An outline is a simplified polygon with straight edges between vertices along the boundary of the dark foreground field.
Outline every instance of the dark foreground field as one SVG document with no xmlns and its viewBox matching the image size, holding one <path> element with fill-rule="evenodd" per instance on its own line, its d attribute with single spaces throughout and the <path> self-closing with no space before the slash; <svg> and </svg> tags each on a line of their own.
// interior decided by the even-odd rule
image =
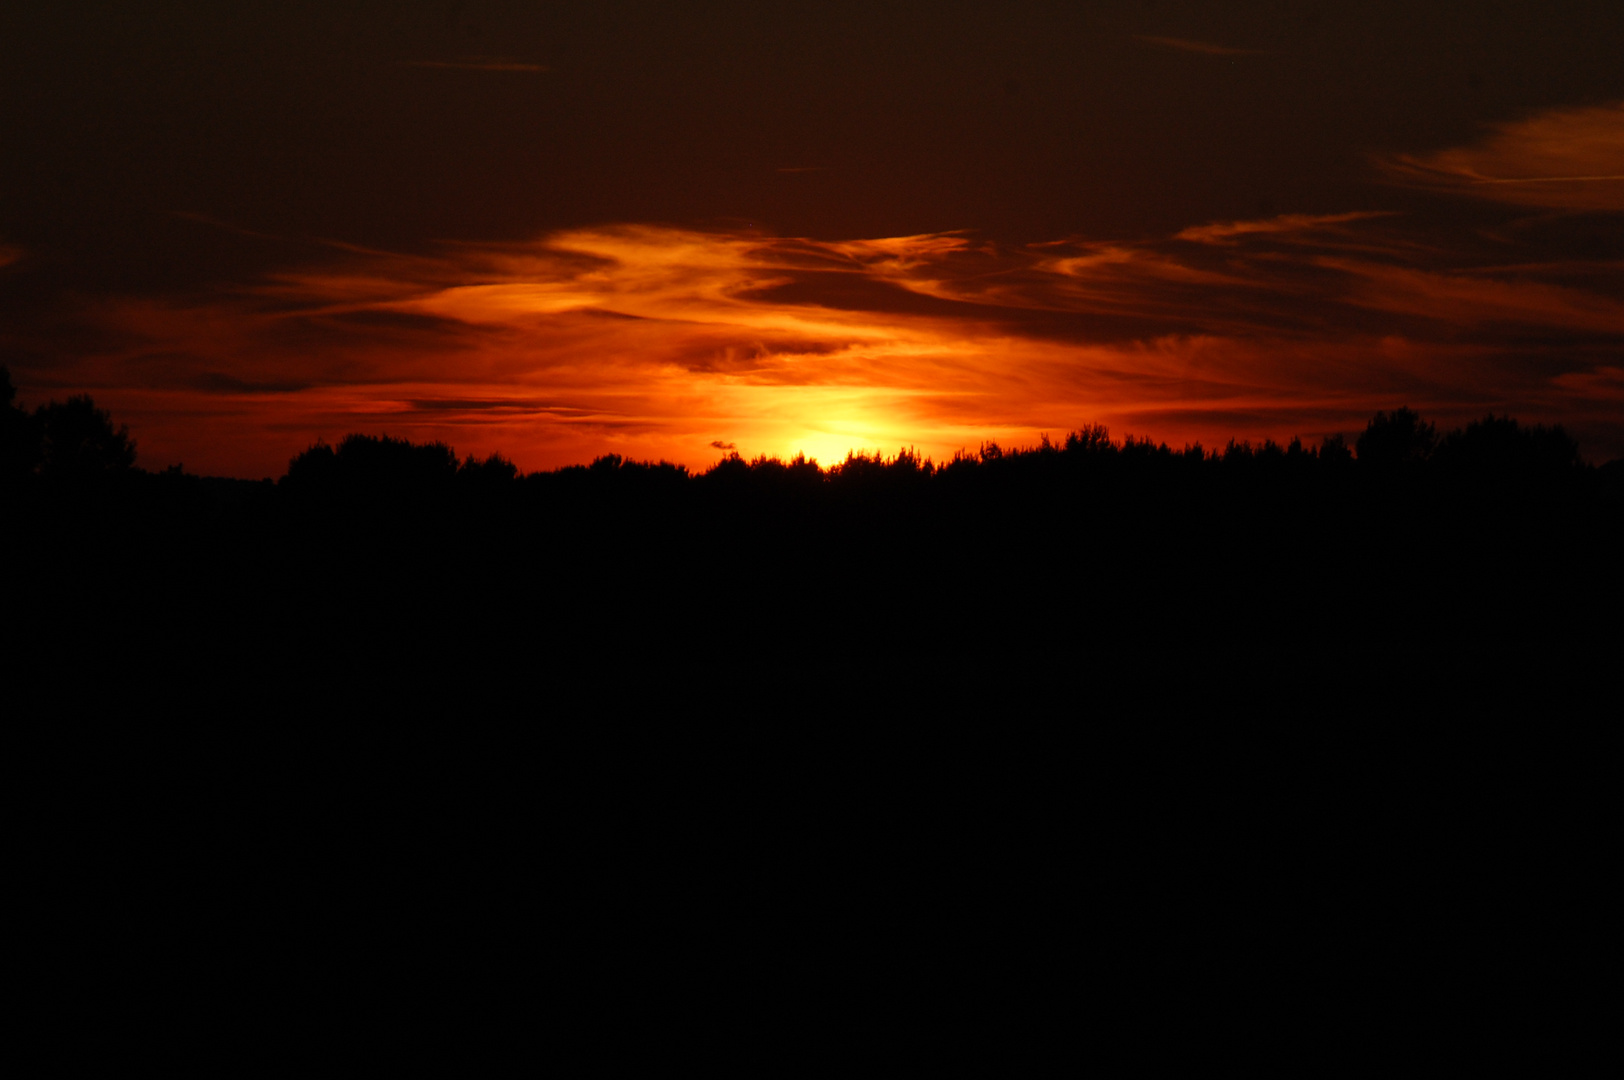
<svg viewBox="0 0 1624 1080">
<path fill-rule="evenodd" d="M 1294 1069 L 1480 1056 L 1559 1066 L 1596 1038 L 1614 833 L 1624 503 L 1619 465 L 1585 466 L 1564 435 L 1493 419 L 1441 438 L 1403 411 L 1376 419 L 1358 445 L 1178 452 L 1085 429 L 1059 445 L 931 462 L 853 458 L 835 468 L 730 458 L 703 474 L 616 459 L 535 476 L 432 448 L 361 436 L 301 454 L 276 484 L 33 462 L 4 489 L 7 716 L 33 1010 L 65 1049 L 201 1070 L 253 1061 L 282 1070 L 372 1071 L 396 1056 L 486 1072 L 515 1051 L 533 1066 L 602 1074 L 693 1064 L 732 1072 L 1157 1071 L 1188 1058 Z"/>
</svg>

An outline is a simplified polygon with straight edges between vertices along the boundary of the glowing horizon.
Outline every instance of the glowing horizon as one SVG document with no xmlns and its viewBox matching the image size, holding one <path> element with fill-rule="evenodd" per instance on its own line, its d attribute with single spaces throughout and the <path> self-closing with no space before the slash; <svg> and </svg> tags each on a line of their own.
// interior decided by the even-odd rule
<svg viewBox="0 0 1624 1080">
<path fill-rule="evenodd" d="M 451 443 L 462 453 L 502 452 L 529 470 L 585 461 L 604 453 L 703 467 L 716 459 L 715 442 L 735 444 L 741 454 L 840 460 L 850 451 L 891 452 L 908 445 L 938 460 L 988 441 L 1024 445 L 1092 423 L 1174 444 L 1355 433 L 1374 410 L 1408 404 L 1448 424 L 1508 410 L 1531 422 L 1563 420 L 1591 440 L 1624 396 L 1624 369 L 1584 342 L 1543 351 L 1547 364 L 1530 367 L 1526 348 L 1471 336 L 1483 323 L 1606 336 L 1624 333 L 1624 303 L 1565 281 L 1574 268 L 1455 268 L 1437 251 L 1422 259 L 1388 216 L 1347 214 L 1208 224 L 1150 244 L 1063 242 L 1004 252 L 958 233 L 837 242 L 632 225 L 563 232 L 528 244 L 453 245 L 437 258 L 356 251 L 232 294 L 184 301 L 126 300 L 93 313 L 118 348 L 78 359 L 57 385 L 90 392 L 133 428 L 146 462 L 245 475 L 275 475 L 305 445 L 356 431 Z"/>
<path fill-rule="evenodd" d="M 1035 5 L 937 10 L 862 4 L 676 10 L 563 2 L 541 5 L 393 4 L 386 15 L 329 5 L 172 6 L 146 17 L 80 20 L 49 5 L 23 5 L 0 40 L 21 95 L 0 122 L 0 354 L 26 406 L 86 393 L 132 430 L 143 468 L 272 477 L 315 440 L 384 433 L 541 470 L 610 454 L 706 467 L 730 444 L 749 457 L 916 451 L 940 461 L 989 441 L 1021 447 L 1092 424 L 1175 446 L 1358 434 L 1375 411 L 1410 406 L 1447 429 L 1491 413 L 1568 428 L 1592 461 L 1624 456 L 1624 72 L 1616 62 L 1624 27 L 1580 3 L 1519 17 L 1461 3 L 1449 16 L 1403 4 L 1347 21 L 1330 10 L 1282 15 L 1266 5 Z"/>
<path fill-rule="evenodd" d="M 322 256 L 249 285 L 192 295 L 101 298 L 73 315 L 93 331 L 65 350 L 44 333 L 27 347 L 56 357 L 48 368 L 13 373 L 24 393 L 88 392 L 134 430 L 145 464 L 241 475 L 275 475 L 305 446 L 354 431 L 449 443 L 465 454 L 503 453 L 528 471 L 586 461 L 605 453 L 705 468 L 728 443 L 743 455 L 840 461 L 850 452 L 892 453 L 906 446 L 941 461 L 986 442 L 1027 446 L 1092 423 L 1174 445 L 1355 434 L 1376 410 L 1408 405 L 1448 427 L 1494 412 L 1570 427 L 1591 457 L 1624 454 L 1624 261 L 1538 257 L 1501 238 L 1438 234 L 1395 212 L 1352 211 L 1198 223 L 1150 240 L 1067 238 L 1013 247 L 979 241 L 967 230 L 835 241 L 633 223 L 564 230 L 521 243 L 446 243 L 425 255 L 325 244 Z M 1443 152 L 1424 165 L 1475 198 L 1484 160 L 1501 173 L 1621 169 L 1608 134 L 1624 130 L 1624 108 L 1553 112 L 1493 131 L 1482 145 Z M 1616 184 L 1569 184 L 1563 205 L 1585 198 L 1597 214 L 1615 209 Z M 1540 185 L 1507 185 L 1492 197 L 1545 207 L 1551 198 Z M 1391 172 L 1408 183 L 1421 165 L 1395 158 Z"/>
</svg>

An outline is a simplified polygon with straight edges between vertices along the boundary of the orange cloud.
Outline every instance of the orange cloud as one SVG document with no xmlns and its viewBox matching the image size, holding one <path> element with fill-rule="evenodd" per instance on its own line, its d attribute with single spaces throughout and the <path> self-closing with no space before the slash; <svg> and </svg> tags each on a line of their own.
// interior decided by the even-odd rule
<svg viewBox="0 0 1624 1080">
<path fill-rule="evenodd" d="M 1264 234 L 1284 236 L 1322 234 L 1328 230 L 1339 231 L 1335 227 L 1358 221 L 1391 216 L 1390 212 L 1375 212 L 1368 211 L 1326 215 L 1287 214 L 1268 219 L 1213 223 L 1186 228 L 1175 234 L 1175 239 L 1214 244 L 1230 244 L 1239 238 Z"/>
<path fill-rule="evenodd" d="M 1624 301 L 1575 288 L 1541 282 L 1525 276 L 1490 277 L 1369 264 L 1327 257 L 1317 260 L 1323 265 L 1338 268 L 1359 280 L 1348 294 L 1348 302 L 1465 327 L 1486 327 L 1501 323 L 1515 323 L 1565 332 L 1588 331 L 1609 337 L 1624 337 Z"/>
<path fill-rule="evenodd" d="M 1471 146 L 1448 149 L 1423 157 L 1401 156 L 1382 163 L 1391 175 L 1404 180 L 1502 202 L 1565 210 L 1624 211 L 1624 102 L 1613 105 L 1549 110 L 1519 121 L 1497 125 L 1483 141 Z"/>
<path fill-rule="evenodd" d="M 1571 424 L 1605 453 L 1624 452 L 1624 390 L 1613 376 L 1624 339 L 1624 308 L 1614 276 L 1585 276 L 1583 265 L 1487 268 L 1414 242 L 1395 218 L 1348 214 L 1202 225 L 1157 242 L 1072 241 L 1005 250 L 952 233 L 835 242 L 633 225 L 573 230 L 526 243 L 448 245 L 435 257 L 355 250 L 231 295 L 106 303 L 87 314 L 101 336 L 72 346 L 22 384 L 27 391 L 88 390 L 133 428 L 149 468 L 180 460 L 193 470 L 277 476 L 290 456 L 315 439 L 359 430 L 450 442 L 465 453 L 505 452 L 528 470 L 588 460 L 605 452 L 707 466 L 727 444 L 748 455 L 805 453 L 828 463 L 853 449 L 915 448 L 938 459 L 982 442 L 1029 443 L 1091 422 L 1176 443 L 1355 432 L 1375 409 L 1408 404 L 1447 424 L 1492 410 Z"/>
</svg>

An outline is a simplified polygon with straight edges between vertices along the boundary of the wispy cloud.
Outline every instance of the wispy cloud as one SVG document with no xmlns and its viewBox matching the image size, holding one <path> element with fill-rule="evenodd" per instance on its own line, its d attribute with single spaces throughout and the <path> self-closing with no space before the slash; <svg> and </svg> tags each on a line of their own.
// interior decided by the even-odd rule
<svg viewBox="0 0 1624 1080">
<path fill-rule="evenodd" d="M 1401 181 L 1513 204 L 1568 210 L 1624 211 L 1624 102 L 1612 105 L 1548 110 L 1521 120 L 1497 125 L 1478 143 L 1419 156 L 1399 155 L 1379 162 L 1390 176 Z"/>
<path fill-rule="evenodd" d="M 849 449 L 914 447 L 939 457 L 988 439 L 1021 443 L 1092 421 L 1177 442 L 1354 432 L 1375 409 L 1408 403 L 1447 423 L 1493 410 L 1570 423 L 1601 453 L 1624 453 L 1624 387 L 1613 377 L 1624 342 L 1624 282 L 1609 267 L 1569 262 L 1487 266 L 1479 253 L 1424 244 L 1396 216 L 1349 212 L 1198 225 L 1157 241 L 1068 240 L 1006 250 L 961 232 L 838 241 L 629 225 L 565 231 L 525 243 L 448 245 L 429 257 L 349 249 L 227 297 L 120 300 L 85 314 L 99 334 L 34 374 L 35 385 L 89 389 L 136 428 L 149 459 L 251 475 L 275 474 L 308 441 L 363 430 L 445 440 L 468 452 L 505 451 L 529 469 L 585 460 L 605 451 L 705 466 L 721 450 L 840 459 Z"/>
<path fill-rule="evenodd" d="M 1134 35 L 1136 40 L 1155 46 L 1193 53 L 1214 56 L 1236 56 L 1263 55 L 1263 51 L 1230 47 L 1212 43 L 1186 39 L 1145 35 Z"/>
<path fill-rule="evenodd" d="M 186 211 L 170 211 L 170 216 L 241 236 L 257 239 L 287 241 L 287 237 L 252 229 L 221 219 L 209 214 Z"/>
<path fill-rule="evenodd" d="M 1325 215 L 1290 214 L 1264 219 L 1212 223 L 1186 228 L 1175 234 L 1175 239 L 1212 244 L 1231 244 L 1243 237 L 1263 234 L 1308 236 L 1325 232 L 1355 222 L 1390 216 L 1390 212 L 1372 212 L 1368 211 Z"/>
</svg>

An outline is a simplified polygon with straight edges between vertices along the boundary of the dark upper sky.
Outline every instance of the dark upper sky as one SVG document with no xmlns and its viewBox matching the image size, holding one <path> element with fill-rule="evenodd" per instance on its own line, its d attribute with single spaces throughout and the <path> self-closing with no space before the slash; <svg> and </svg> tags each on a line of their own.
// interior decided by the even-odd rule
<svg viewBox="0 0 1624 1080">
<path fill-rule="evenodd" d="M 1403 175 L 1395 161 L 1438 166 L 1441 152 L 1480 145 L 1500 127 L 1563 110 L 1607 109 L 1624 98 L 1624 6 L 1592 0 L 1291 2 L 772 2 L 711 3 L 364 0 L 83 3 L 22 0 L 0 10 L 0 248 L 0 311 L 23 387 L 65 385 L 28 320 L 66 297 L 172 295 L 262 281 L 270 271 L 310 265 L 322 241 L 401 253 L 433 253 L 449 242 L 501 244 L 589 226 L 633 223 L 835 241 L 960 230 L 1007 247 L 1071 239 L 1147 244 L 1207 223 L 1382 211 L 1402 216 L 1417 237 L 1464 236 L 1545 215 L 1524 261 L 1619 260 L 1618 185 L 1565 207 L 1545 194 L 1518 203 Z M 1624 127 L 1601 125 L 1589 138 L 1624 139 Z"/>
<path fill-rule="evenodd" d="M 254 256 L 172 217 L 195 213 L 250 230 L 396 247 L 434 239 L 513 239 L 568 226 L 633 220 L 704 226 L 750 224 L 780 234 L 840 238 L 968 228 L 1002 239 L 1047 240 L 1074 234 L 1135 238 L 1212 220 L 1406 206 L 1403 196 L 1373 182 L 1370 154 L 1425 152 L 1471 141 L 1484 125 L 1545 107 L 1624 100 L 1624 8 L 1596 2 L 1289 2 L 705 3 L 349 1 L 83 3 L 23 1 L 0 16 L 0 235 L 24 248 L 81 262 L 123 285 L 220 273 Z"/>
</svg>

